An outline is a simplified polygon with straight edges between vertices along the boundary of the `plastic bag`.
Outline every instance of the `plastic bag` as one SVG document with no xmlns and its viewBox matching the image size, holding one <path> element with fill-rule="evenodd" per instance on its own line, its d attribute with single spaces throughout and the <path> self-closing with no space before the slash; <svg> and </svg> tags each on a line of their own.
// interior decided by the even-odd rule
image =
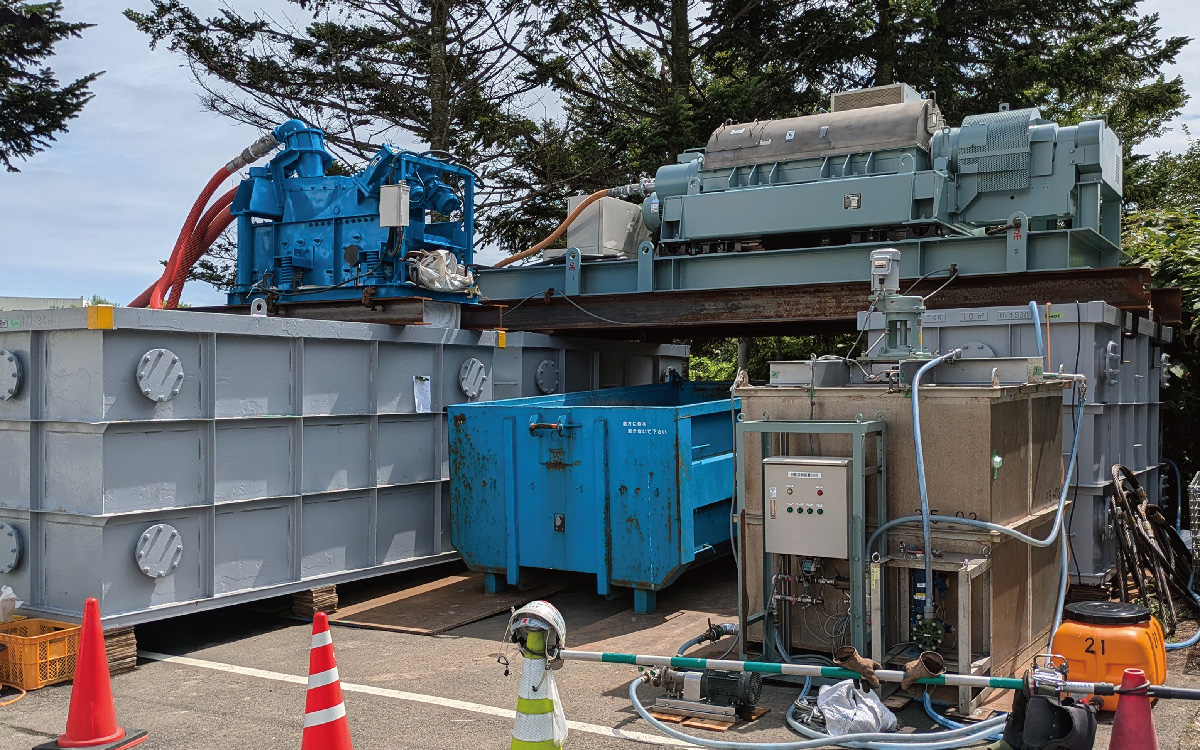
<svg viewBox="0 0 1200 750">
<path fill-rule="evenodd" d="M 24 603 L 17 596 L 11 587 L 6 585 L 0 588 L 0 623 L 6 623 L 12 621 L 15 613 Z"/>
<path fill-rule="evenodd" d="M 439 249 L 430 251 L 412 251 L 405 258 L 411 265 L 410 278 L 419 286 L 435 291 L 456 292 L 468 290 L 474 283 L 473 275 L 468 268 L 459 264 L 455 255 L 447 250 Z"/>
<path fill-rule="evenodd" d="M 897 728 L 897 719 L 874 692 L 859 691 L 852 680 L 846 680 L 830 686 L 822 686 L 817 697 L 817 706 L 824 717 L 829 734 L 833 736 L 860 733 L 891 732 Z"/>
<path fill-rule="evenodd" d="M 549 683 L 549 696 L 554 705 L 553 740 L 556 747 L 563 747 L 567 738 L 568 732 L 567 721 L 553 672 L 546 671 L 546 677 Z"/>
</svg>

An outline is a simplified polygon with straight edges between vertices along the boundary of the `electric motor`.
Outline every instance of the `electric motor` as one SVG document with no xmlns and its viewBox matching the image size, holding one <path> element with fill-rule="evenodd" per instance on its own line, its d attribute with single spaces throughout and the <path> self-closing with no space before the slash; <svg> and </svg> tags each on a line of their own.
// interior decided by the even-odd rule
<svg viewBox="0 0 1200 750">
<path fill-rule="evenodd" d="M 762 676 L 758 673 L 718 671 L 707 671 L 702 682 L 702 696 L 707 698 L 711 704 L 721 706 L 755 706 L 760 697 L 762 689 Z"/>
</svg>

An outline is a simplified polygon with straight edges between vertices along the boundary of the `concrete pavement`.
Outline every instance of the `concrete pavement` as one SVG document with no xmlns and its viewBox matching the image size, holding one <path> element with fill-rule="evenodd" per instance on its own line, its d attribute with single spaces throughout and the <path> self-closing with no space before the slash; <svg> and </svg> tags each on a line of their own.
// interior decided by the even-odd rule
<svg viewBox="0 0 1200 750">
<path fill-rule="evenodd" d="M 139 647 L 144 651 L 186 657 L 186 662 L 142 660 L 139 670 L 113 678 L 118 717 L 123 726 L 150 729 L 148 748 L 292 750 L 300 746 L 310 626 L 272 613 L 242 607 L 139 627 Z M 335 626 L 333 634 L 342 681 L 347 684 L 346 703 L 355 745 L 360 750 L 507 748 L 512 726 L 508 713 L 515 705 L 521 658 L 511 651 L 512 675 L 506 678 L 497 660 L 506 617 L 497 616 L 433 637 Z M 680 643 L 705 629 L 709 616 L 715 621 L 733 621 L 736 583 L 731 563 L 718 562 L 692 572 L 659 596 L 659 612 L 642 616 L 631 612 L 631 596 L 608 601 L 583 584 L 552 598 L 565 614 L 572 648 L 673 654 Z M 569 663 L 557 676 L 568 719 L 592 727 L 572 730 L 568 746 L 583 749 L 644 747 L 662 737 L 634 715 L 626 694 L 635 666 Z M 37 690 L 15 705 L 0 709 L 0 750 L 26 750 L 64 730 L 70 684 Z M 785 741 L 798 739 L 784 725 L 783 716 L 797 689 L 769 684 L 761 701 L 773 710 L 758 721 L 712 737 L 745 741 Z M 1163 701 L 1154 711 L 1162 748 L 1200 750 L 1199 704 Z M 1170 654 L 1170 683 L 1200 688 L 1200 656 L 1190 668 L 1186 651 Z M 925 731 L 933 723 L 912 705 L 901 713 L 901 723 Z M 611 728 L 641 734 L 641 741 L 612 737 Z M 711 644 L 701 653 L 714 656 L 724 650 L 724 644 Z M 1096 746 L 1107 746 L 1107 726 Z"/>
</svg>

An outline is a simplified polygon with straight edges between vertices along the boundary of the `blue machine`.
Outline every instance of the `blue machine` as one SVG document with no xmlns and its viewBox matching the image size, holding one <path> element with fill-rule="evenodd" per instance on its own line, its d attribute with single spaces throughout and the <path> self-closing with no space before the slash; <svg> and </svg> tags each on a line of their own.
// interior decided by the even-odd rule
<svg viewBox="0 0 1200 750">
<path fill-rule="evenodd" d="M 671 583 L 692 563 L 729 551 L 734 465 L 731 408 L 728 384 L 673 382 L 663 384 L 449 406 L 452 541 L 470 568 L 487 572 L 486 587 L 493 593 L 518 582 L 523 568 L 595 573 L 598 594 L 607 595 L 611 586 L 634 587 L 636 611 L 654 611 L 657 591 Z"/>
<path fill-rule="evenodd" d="M 265 167 L 253 167 L 238 189 L 230 210 L 238 219 L 237 281 L 229 294 L 229 305 L 243 305 L 262 297 L 278 303 L 353 300 L 419 296 L 445 302 L 479 302 L 470 267 L 473 261 L 473 215 L 475 176 L 470 169 L 429 153 L 419 154 L 382 147 L 365 169 L 351 176 L 325 174 L 334 160 L 324 147 L 324 132 L 292 119 L 273 130 L 276 140 L 285 146 Z M 451 271 L 432 279 L 419 265 L 432 260 L 431 267 Z"/>
</svg>

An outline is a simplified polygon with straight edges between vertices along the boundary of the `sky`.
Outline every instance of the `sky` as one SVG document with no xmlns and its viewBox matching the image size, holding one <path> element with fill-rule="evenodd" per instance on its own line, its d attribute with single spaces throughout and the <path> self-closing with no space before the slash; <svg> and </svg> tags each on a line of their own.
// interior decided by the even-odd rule
<svg viewBox="0 0 1200 750">
<path fill-rule="evenodd" d="M 62 82 L 99 70 L 107 71 L 92 87 L 96 96 L 50 149 L 19 165 L 20 173 L 0 173 L 0 296 L 92 297 L 93 293 L 122 304 L 132 300 L 162 272 L 159 261 L 168 255 L 195 196 L 214 171 L 260 135 L 256 130 L 204 111 L 195 85 L 180 58 L 164 48 L 149 50 L 148 39 L 120 14 L 124 7 L 147 10 L 149 0 L 68 0 L 66 18 L 97 24 L 79 39 L 62 42 L 50 64 Z M 1168 133 L 1141 146 L 1138 152 L 1179 151 L 1187 145 L 1179 124 L 1187 124 L 1200 135 L 1200 41 L 1193 41 L 1166 73 L 1181 75 L 1193 99 Z M 1143 13 L 1159 12 L 1164 34 L 1200 37 L 1200 14 L 1195 12 L 1195 0 L 1146 0 L 1140 4 Z M 223 304 L 225 296 L 204 283 L 192 282 L 186 286 L 182 301 L 195 305 Z M 276 14 L 295 7 L 282 0 L 224 0 L 244 14 L 260 8 Z M 211 15 L 218 8 L 218 0 L 187 0 L 199 15 Z M 499 258 L 485 250 L 475 257 L 486 264 Z M 217 194 L 234 185 L 232 178 Z"/>
</svg>

